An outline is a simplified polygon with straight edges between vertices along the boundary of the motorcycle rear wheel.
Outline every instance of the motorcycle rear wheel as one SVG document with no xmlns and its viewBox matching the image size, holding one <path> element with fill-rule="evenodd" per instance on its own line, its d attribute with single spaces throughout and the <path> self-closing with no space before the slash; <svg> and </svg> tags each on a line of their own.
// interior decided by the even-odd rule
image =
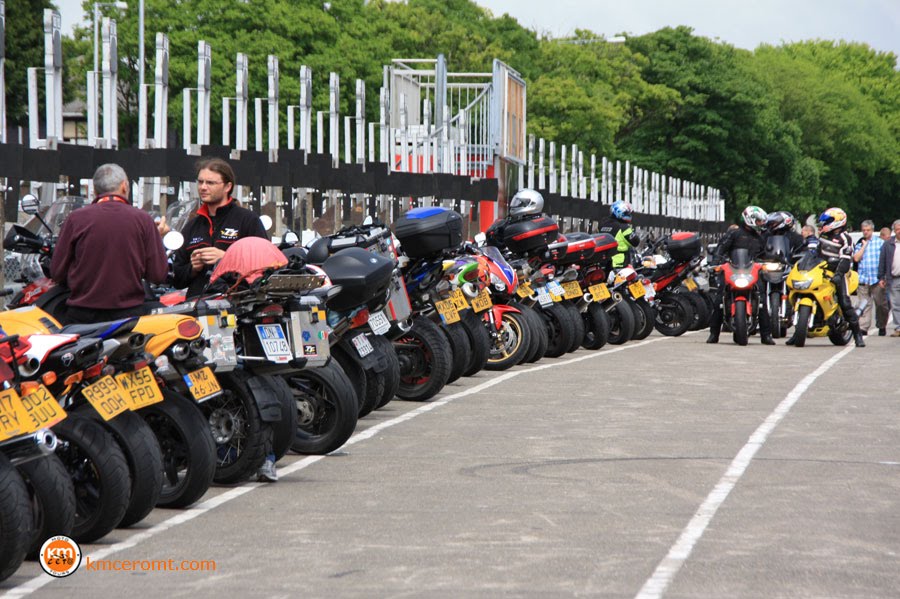
<svg viewBox="0 0 900 599">
<path fill-rule="evenodd" d="M 666 336 L 679 336 L 685 333 L 693 321 L 693 309 L 690 301 L 676 293 L 670 292 L 661 295 L 657 309 L 656 321 L 654 325 L 657 331 Z"/>
<path fill-rule="evenodd" d="M 349 379 L 338 363 L 333 361 L 322 367 L 303 370 L 285 377 L 293 395 L 297 417 L 297 421 L 291 446 L 291 450 L 301 454 L 324 455 L 341 447 L 354 432 L 358 421 L 354 389 Z"/>
<path fill-rule="evenodd" d="M 52 454 L 18 465 L 17 469 L 25 483 L 31 499 L 32 514 L 31 539 L 27 554 L 27 559 L 37 559 L 42 545 L 50 536 L 61 535 L 70 536 L 74 525 L 76 508 L 74 485 L 65 466 L 56 455 Z"/>
<path fill-rule="evenodd" d="M 573 325 L 573 339 L 567 351 L 569 353 L 577 351 L 581 346 L 584 340 L 585 334 L 585 325 L 580 312 L 570 300 L 564 300 L 560 303 L 568 312 Z"/>
<path fill-rule="evenodd" d="M 581 314 L 585 328 L 585 333 L 582 345 L 585 349 L 594 350 L 602 348 L 608 341 L 610 329 L 610 323 L 609 316 L 605 310 L 596 302 L 592 302 L 587 306 L 587 310 Z"/>
<path fill-rule="evenodd" d="M 749 331 L 748 326 L 747 303 L 745 299 L 737 299 L 734 303 L 733 336 L 733 340 L 737 345 L 744 346 L 748 344 Z"/>
<path fill-rule="evenodd" d="M 635 317 L 635 329 L 631 340 L 643 340 L 653 331 L 655 319 L 655 310 L 644 298 L 631 301 Z"/>
<path fill-rule="evenodd" d="M 272 432 L 269 424 L 262 421 L 258 405 L 246 381 L 250 376 L 242 371 L 236 370 L 217 376 L 224 393 L 201 404 L 201 409 L 206 417 L 216 443 L 216 467 L 214 481 L 221 484 L 228 484 L 244 481 L 257 471 L 265 459 L 266 445 L 267 438 L 271 439 Z"/>
<path fill-rule="evenodd" d="M 610 323 L 608 342 L 614 345 L 620 345 L 625 343 L 633 338 L 635 325 L 635 317 L 631 307 L 627 304 L 627 300 L 623 299 L 607 312 Z"/>
<path fill-rule="evenodd" d="M 352 354 L 350 349 L 346 347 L 344 343 L 339 343 L 331 347 L 331 355 L 341 366 L 353 385 L 359 405 L 358 413 L 358 417 L 361 418 L 369 414 L 375 407 L 375 398 L 369 396 L 370 390 L 367 373 L 357 358 Z"/>
<path fill-rule="evenodd" d="M 554 303 L 540 309 L 540 314 L 543 320 L 548 333 L 548 347 L 545 355 L 549 357 L 559 357 L 566 353 L 573 342 L 575 331 L 575 326 L 571 319 L 569 311 L 556 303 Z"/>
<path fill-rule="evenodd" d="M 451 347 L 453 358 L 449 377 L 447 383 L 451 383 L 460 378 L 468 365 L 471 352 L 471 345 L 463 324 L 459 321 L 448 325 L 439 325 L 447 340 Z"/>
<path fill-rule="evenodd" d="M 709 327 L 710 317 L 710 312 L 704 299 L 698 293 L 688 292 L 683 295 L 691 304 L 694 314 L 689 330 L 694 331 L 701 330 Z"/>
<path fill-rule="evenodd" d="M 463 376 L 472 376 L 485 368 L 487 361 L 491 342 L 490 335 L 484 325 L 483 319 L 472 310 L 466 310 L 461 321 L 469 338 L 471 350 L 469 362 L 463 372 Z"/>
<path fill-rule="evenodd" d="M 414 401 L 424 401 L 434 396 L 445 386 L 451 365 L 450 347 L 444 335 L 433 322 L 422 316 L 417 316 L 414 320 L 413 327 L 393 343 L 401 365 L 401 382 L 397 395 L 403 399 Z"/>
<path fill-rule="evenodd" d="M 31 509 L 28 491 L 22 478 L 4 455 L 0 452 L 0 582 L 13 574 L 23 562 L 29 548 L 30 536 Z"/>
<path fill-rule="evenodd" d="M 400 385 L 400 368 L 399 361 L 391 341 L 385 337 L 380 335 L 373 335 L 370 340 L 375 348 L 383 351 L 388 363 L 388 368 L 381 374 L 384 378 L 384 388 L 376 409 L 380 409 L 386 405 L 395 397 Z"/>
<path fill-rule="evenodd" d="M 510 305 L 517 308 L 526 316 L 530 330 L 530 334 L 531 342 L 529 351 L 521 363 L 532 363 L 541 359 L 544 355 L 546 351 L 548 343 L 547 331 L 542 318 L 537 312 L 535 308 L 516 302 L 511 302 Z"/>
</svg>

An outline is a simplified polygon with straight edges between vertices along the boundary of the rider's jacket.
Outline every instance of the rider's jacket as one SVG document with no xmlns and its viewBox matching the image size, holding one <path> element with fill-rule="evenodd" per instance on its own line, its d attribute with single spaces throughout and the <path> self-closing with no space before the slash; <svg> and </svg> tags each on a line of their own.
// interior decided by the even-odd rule
<svg viewBox="0 0 900 599">
<path fill-rule="evenodd" d="M 765 243 L 763 237 L 755 231 L 742 225 L 737 228 L 728 230 L 721 239 L 716 249 L 716 256 L 728 258 L 734 249 L 747 249 L 751 258 L 757 258 L 765 251 Z"/>
<path fill-rule="evenodd" d="M 618 243 L 617 252 L 613 257 L 613 267 L 618 268 L 623 267 L 629 259 L 631 251 L 639 242 L 639 238 L 630 223 L 622 222 L 614 218 L 609 218 L 599 226 L 599 232 L 603 233 L 607 233 L 615 237 Z"/>
<path fill-rule="evenodd" d="M 850 268 L 853 249 L 853 242 L 851 236 L 845 231 L 838 233 L 825 233 L 821 235 L 819 239 L 818 250 L 819 256 L 828 262 L 829 269 L 838 274 L 844 274 L 848 272 Z"/>
</svg>

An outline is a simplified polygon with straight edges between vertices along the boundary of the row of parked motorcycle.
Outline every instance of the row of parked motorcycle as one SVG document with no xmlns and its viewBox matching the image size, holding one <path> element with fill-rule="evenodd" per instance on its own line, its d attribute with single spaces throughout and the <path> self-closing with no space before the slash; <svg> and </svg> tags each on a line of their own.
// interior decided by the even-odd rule
<svg viewBox="0 0 900 599">
<path fill-rule="evenodd" d="M 582 349 L 595 349 L 645 338 L 655 329 L 666 336 L 706 327 L 711 307 L 698 234 L 676 232 L 654 242 L 625 267 L 611 266 L 619 243 L 608 234 L 560 233 L 557 223 L 545 214 L 527 212 L 498 221 L 476 242 L 463 241 L 461 214 L 438 206 L 410 210 L 390 227 L 378 222 L 349 227 L 301 248 L 291 232 L 276 245 L 259 237 L 238 240 L 215 267 L 203 296 L 187 298 L 177 290 L 154 289 L 147 316 L 93 325 L 64 325 L 67 292 L 45 276 L 55 237 L 34 203 L 22 202 L 40 228 L 14 225 L 3 243 L 7 250 L 36 258 L 41 268 L 26 279 L 0 316 L 0 581 L 11 575 L 26 557 L 36 558 L 48 536 L 67 535 L 82 543 L 98 540 L 116 528 L 138 524 L 154 507 L 185 508 L 200 500 L 212 484 L 237 484 L 252 478 L 268 455 L 279 459 L 289 452 L 324 455 L 341 447 L 353 433 L 359 419 L 397 399 L 427 401 L 449 383 L 482 370 L 501 370 Z M 183 242 L 177 235 L 164 241 L 173 252 Z"/>
</svg>

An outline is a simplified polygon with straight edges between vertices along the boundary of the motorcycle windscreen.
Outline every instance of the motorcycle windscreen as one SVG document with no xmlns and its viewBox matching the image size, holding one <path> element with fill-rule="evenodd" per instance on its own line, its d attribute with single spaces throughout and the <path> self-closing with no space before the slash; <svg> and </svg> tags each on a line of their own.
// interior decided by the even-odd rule
<svg viewBox="0 0 900 599">
<path fill-rule="evenodd" d="M 234 273 L 249 283 L 255 282 L 269 268 L 281 268 L 287 265 L 287 257 L 267 239 L 256 237 L 248 237 L 237 240 L 226 252 L 223 257 L 216 266 L 210 278 L 210 284 L 227 273 Z"/>
<path fill-rule="evenodd" d="M 783 262 L 787 262 L 791 256 L 791 247 L 790 240 L 785 235 L 777 235 L 767 238 L 764 259 Z"/>
<path fill-rule="evenodd" d="M 737 248 L 732 250 L 730 262 L 735 268 L 750 268 L 752 265 L 752 259 L 749 253 L 749 250 L 745 248 Z"/>
</svg>

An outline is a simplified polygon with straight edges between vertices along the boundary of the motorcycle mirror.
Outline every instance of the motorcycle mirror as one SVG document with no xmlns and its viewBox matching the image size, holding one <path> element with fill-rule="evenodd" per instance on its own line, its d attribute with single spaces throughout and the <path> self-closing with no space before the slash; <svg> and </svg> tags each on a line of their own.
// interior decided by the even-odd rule
<svg viewBox="0 0 900 599">
<path fill-rule="evenodd" d="M 263 215 L 260 217 L 260 221 L 261 221 L 265 230 L 267 231 L 271 229 L 273 225 L 273 219 L 267 215 Z"/>
<path fill-rule="evenodd" d="M 480 247 L 485 245 L 486 240 L 486 236 L 483 232 L 479 232 L 481 233 L 476 234 L 473 239 L 474 239 L 476 245 Z"/>
<path fill-rule="evenodd" d="M 39 210 L 39 201 L 37 197 L 32 194 L 25 194 L 20 201 L 20 207 L 21 211 L 29 215 L 36 215 Z"/>
<path fill-rule="evenodd" d="M 293 245 L 300 241 L 298 235 L 294 232 L 289 230 L 284 234 L 282 242 Z"/>
<path fill-rule="evenodd" d="M 179 231 L 170 231 L 163 236 L 163 244 L 166 249 L 172 251 L 179 249 L 184 245 L 184 237 Z"/>
<path fill-rule="evenodd" d="M 371 225 L 375 222 L 374 221 L 371 215 L 367 215 L 363 221 L 363 225 Z"/>
</svg>

